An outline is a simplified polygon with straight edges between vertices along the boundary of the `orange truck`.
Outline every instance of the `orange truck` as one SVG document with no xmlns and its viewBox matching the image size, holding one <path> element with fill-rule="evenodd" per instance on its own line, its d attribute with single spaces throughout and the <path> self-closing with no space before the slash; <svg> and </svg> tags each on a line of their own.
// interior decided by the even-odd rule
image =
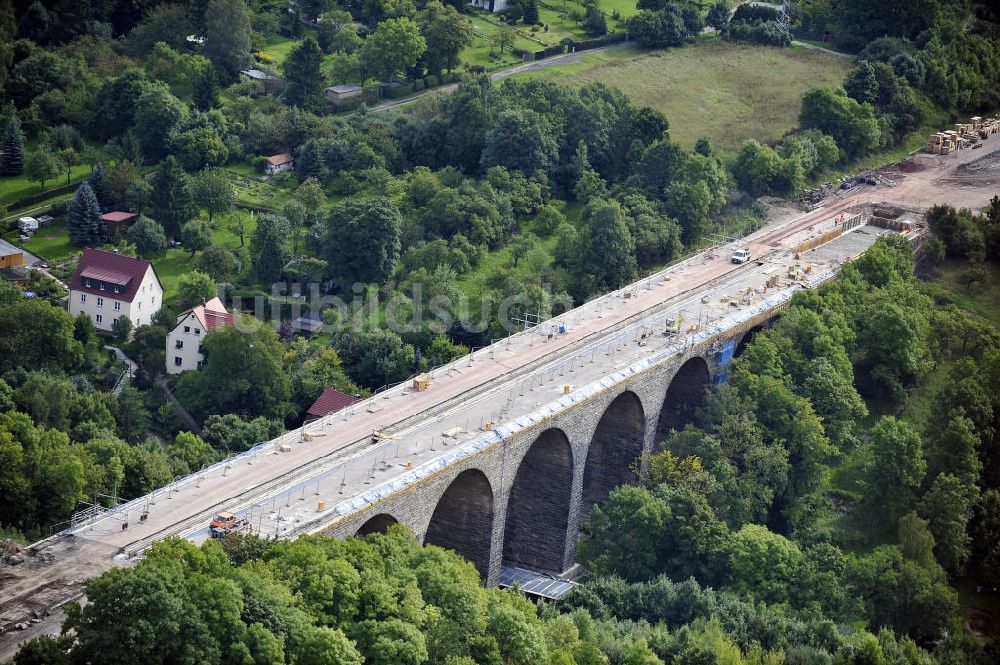
<svg viewBox="0 0 1000 665">
<path fill-rule="evenodd" d="M 223 538 L 228 534 L 236 531 L 247 524 L 247 519 L 239 517 L 232 513 L 223 511 L 217 514 L 210 522 L 210 530 L 213 538 Z"/>
</svg>

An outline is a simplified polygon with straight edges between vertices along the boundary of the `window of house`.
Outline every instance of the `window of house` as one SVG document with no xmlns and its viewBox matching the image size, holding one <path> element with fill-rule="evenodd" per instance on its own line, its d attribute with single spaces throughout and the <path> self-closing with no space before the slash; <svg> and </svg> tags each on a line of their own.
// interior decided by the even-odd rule
<svg viewBox="0 0 1000 665">
<path fill-rule="evenodd" d="M 96 323 L 102 323 L 102 320 L 103 318 L 101 314 L 97 314 L 96 313 L 95 318 Z"/>
<path fill-rule="evenodd" d="M 137 304 L 137 310 L 141 310 L 141 301 L 138 301 Z"/>
<path fill-rule="evenodd" d="M 121 303 L 119 301 L 115 301 L 114 304 L 114 308 L 116 311 L 120 311 L 121 307 Z"/>
<path fill-rule="evenodd" d="M 93 287 L 92 286 L 92 283 L 90 279 L 85 279 L 84 282 L 85 286 L 89 288 Z"/>
<path fill-rule="evenodd" d="M 97 297 L 97 301 L 96 303 L 98 307 L 103 307 L 103 298 L 101 297 Z"/>
<path fill-rule="evenodd" d="M 190 326 L 184 326 L 184 332 L 186 333 L 190 333 L 191 329 Z"/>
<path fill-rule="evenodd" d="M 103 282 L 99 281 L 98 284 L 100 290 L 105 290 L 106 286 L 107 285 Z"/>
<path fill-rule="evenodd" d="M 81 293 L 80 296 L 80 301 L 81 303 L 85 303 L 86 301 L 86 295 L 85 293 Z"/>
<path fill-rule="evenodd" d="M 200 330 L 199 328 L 195 328 L 194 330 L 194 334 L 196 335 L 200 335 Z"/>
<path fill-rule="evenodd" d="M 176 340 L 175 344 L 175 348 L 178 349 L 182 349 L 183 347 L 183 340 Z"/>
<path fill-rule="evenodd" d="M 182 357 L 178 356 L 177 355 L 174 359 L 175 366 L 181 366 L 183 361 L 182 362 Z"/>
</svg>

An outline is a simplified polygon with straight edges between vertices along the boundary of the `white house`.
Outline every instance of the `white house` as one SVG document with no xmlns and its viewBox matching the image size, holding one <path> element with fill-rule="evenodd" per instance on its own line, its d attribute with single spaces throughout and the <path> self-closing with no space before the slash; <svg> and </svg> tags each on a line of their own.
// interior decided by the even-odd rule
<svg viewBox="0 0 1000 665">
<path fill-rule="evenodd" d="M 294 170 L 294 161 L 293 157 L 289 152 L 276 155 L 268 156 L 265 170 L 268 175 L 273 175 L 281 172 Z"/>
<path fill-rule="evenodd" d="M 172 375 L 187 370 L 196 370 L 200 367 L 204 359 L 201 349 L 202 339 L 211 331 L 220 326 L 232 324 L 235 316 L 228 312 L 220 300 L 216 297 L 205 303 L 190 309 L 178 315 L 176 325 L 168 334 L 166 340 L 166 371 Z"/>
<path fill-rule="evenodd" d="M 86 248 L 70 281 L 69 313 L 75 317 L 82 313 L 90 317 L 97 329 L 101 331 L 110 332 L 115 321 L 122 316 L 130 319 L 134 327 L 151 323 L 153 315 L 162 307 L 163 288 L 151 264 L 147 261 L 93 248 Z"/>
</svg>

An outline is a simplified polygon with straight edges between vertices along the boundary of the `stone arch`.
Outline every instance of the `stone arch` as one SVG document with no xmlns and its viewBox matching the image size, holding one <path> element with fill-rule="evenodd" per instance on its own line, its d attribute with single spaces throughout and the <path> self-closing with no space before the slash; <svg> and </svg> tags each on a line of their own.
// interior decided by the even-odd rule
<svg viewBox="0 0 1000 665">
<path fill-rule="evenodd" d="M 494 517 L 494 495 L 489 481 L 482 471 L 474 468 L 462 472 L 452 481 L 439 500 L 434 510 L 424 538 L 424 543 L 436 545 L 455 551 L 473 563 L 484 580 L 488 578 Z"/>
<path fill-rule="evenodd" d="M 640 458 L 644 448 L 645 430 L 645 414 L 640 400 L 634 392 L 626 391 L 617 396 L 607 408 L 599 421 L 589 446 L 584 471 L 581 510 L 581 520 L 586 521 L 593 505 L 604 501 L 615 487 L 635 481 L 634 463 Z"/>
<path fill-rule="evenodd" d="M 659 444 L 667 437 L 671 430 L 680 430 L 693 420 L 697 409 L 704 403 L 705 395 L 710 383 L 711 377 L 707 362 L 699 355 L 686 361 L 675 374 L 667 390 L 657 423 L 655 444 Z"/>
<path fill-rule="evenodd" d="M 561 572 L 564 568 L 573 480 L 573 455 L 569 439 L 562 430 L 554 428 L 542 432 L 531 445 L 519 464 L 508 498 L 503 547 L 503 561 L 508 564 L 537 571 Z"/>
<path fill-rule="evenodd" d="M 376 533 L 385 533 L 390 526 L 399 523 L 396 518 L 386 513 L 382 513 L 372 517 L 363 524 L 358 530 L 355 535 L 361 537 Z"/>
<path fill-rule="evenodd" d="M 742 355 L 746 348 L 756 335 L 764 329 L 764 324 L 759 324 L 752 327 L 744 333 L 737 343 L 734 352 L 734 358 Z"/>
</svg>

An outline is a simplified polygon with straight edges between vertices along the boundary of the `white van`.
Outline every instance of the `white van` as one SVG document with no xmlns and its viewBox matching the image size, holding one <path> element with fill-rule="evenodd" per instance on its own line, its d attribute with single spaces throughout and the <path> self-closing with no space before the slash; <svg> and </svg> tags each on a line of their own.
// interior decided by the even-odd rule
<svg viewBox="0 0 1000 665">
<path fill-rule="evenodd" d="M 731 258 L 731 262 L 735 264 L 741 264 L 749 261 L 751 257 L 751 253 L 749 249 L 741 249 L 732 253 Z"/>
</svg>

